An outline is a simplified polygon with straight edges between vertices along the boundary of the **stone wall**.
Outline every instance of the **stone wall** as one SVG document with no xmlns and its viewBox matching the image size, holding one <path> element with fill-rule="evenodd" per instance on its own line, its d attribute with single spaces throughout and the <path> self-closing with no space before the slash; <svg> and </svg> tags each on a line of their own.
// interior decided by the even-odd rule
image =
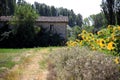
<svg viewBox="0 0 120 80">
<path fill-rule="evenodd" d="M 55 22 L 57 23 L 51 22 L 36 22 L 36 26 L 42 27 L 46 29 L 48 31 L 50 31 L 51 29 L 52 33 L 56 33 L 61 35 L 60 36 L 64 38 L 66 41 L 67 37 L 67 23 L 65 23 L 61 22 L 63 23 L 58 22 L 60 23 Z"/>
</svg>

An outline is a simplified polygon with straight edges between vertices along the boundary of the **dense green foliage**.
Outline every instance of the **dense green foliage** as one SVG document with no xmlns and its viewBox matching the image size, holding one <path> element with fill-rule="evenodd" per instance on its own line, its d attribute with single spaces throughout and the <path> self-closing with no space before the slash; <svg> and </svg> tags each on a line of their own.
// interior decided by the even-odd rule
<svg viewBox="0 0 120 80">
<path fill-rule="evenodd" d="M 120 25 L 120 0 L 102 0 L 102 2 L 101 6 L 105 15 L 105 16 L 107 20 L 107 24 L 110 25 Z"/>
<path fill-rule="evenodd" d="M 35 21 L 37 18 L 37 14 L 35 10 L 34 11 L 32 7 L 31 6 L 31 5 L 25 3 L 23 4 L 17 5 L 15 11 L 14 16 L 11 22 L 11 24 L 15 25 L 14 26 L 13 29 L 13 33 L 15 36 L 16 42 L 16 46 L 21 46 L 19 47 L 25 46 L 26 47 L 30 47 L 32 42 L 33 42 L 35 33 L 34 29 L 34 25 Z"/>
<path fill-rule="evenodd" d="M 55 33 L 51 33 L 51 31 L 46 31 L 46 29 L 41 27 L 40 31 L 35 35 L 35 45 L 33 46 L 60 46 L 65 44 L 65 41 L 62 37 L 61 38 L 59 34 Z"/>
<path fill-rule="evenodd" d="M 87 18 L 85 18 L 83 22 L 83 27 L 85 31 L 86 29 L 86 31 L 95 33 L 104 27 L 107 26 L 107 21 L 104 14 L 103 13 L 103 12 L 100 13 L 91 15 Z"/>
<path fill-rule="evenodd" d="M 4 16 L 13 15 L 15 7 L 16 1 L 17 0 L 0 0 L 0 16 Z"/>
<path fill-rule="evenodd" d="M 78 26 L 75 26 L 71 28 L 69 27 L 67 30 L 68 41 L 69 40 L 73 40 L 78 39 L 78 33 L 79 35 L 82 31 L 82 28 Z"/>
<path fill-rule="evenodd" d="M 11 29 L 9 25 L 3 25 L 5 26 L 0 29 L 2 31 L 1 34 L 0 39 L 1 37 L 0 43 L 1 45 L 0 46 L 3 47 L 32 47 L 34 43 L 33 44 L 34 40 L 35 32 L 34 28 L 34 24 L 37 17 L 37 13 L 36 12 L 31 6 L 31 5 L 24 2 L 21 2 L 21 4 L 16 5 L 15 11 L 11 21 L 9 22 L 11 26 L 12 24 L 12 28 Z M 5 28 L 9 29 L 7 31 L 3 29 Z M 7 22 L 6 24 L 8 24 Z"/>
<path fill-rule="evenodd" d="M 76 15 L 73 10 L 69 10 L 65 8 L 56 8 L 53 6 L 51 6 L 51 7 L 44 4 L 42 4 L 35 2 L 32 6 L 27 3 L 23 0 L 18 0 L 17 5 L 16 3 L 16 8 L 14 10 L 14 14 L 12 13 L 12 20 L 9 22 L 0 22 L 4 24 L 4 26 L 0 27 L 0 47 L 16 47 L 14 48 L 21 47 L 27 47 L 44 46 L 52 46 L 63 45 L 65 42 L 66 41 L 62 38 L 61 38 L 59 34 L 52 34 L 48 31 L 47 33 L 46 30 L 36 26 L 35 28 L 34 23 L 37 17 L 36 11 L 42 16 L 68 16 L 69 18 L 69 24 L 71 27 L 75 25 L 79 25 L 81 28 L 82 22 L 82 16 L 80 14 Z M 1 13 L 5 16 L 9 14 Z M 4 6 L 7 6 L 7 4 L 4 4 Z M 6 11 L 10 11 L 9 10 L 5 9 Z M 10 10 L 11 12 L 13 8 L 12 6 L 12 9 Z M 3 11 L 4 13 L 4 10 L 0 10 Z M 12 3 L 11 5 L 13 5 Z"/>
</svg>

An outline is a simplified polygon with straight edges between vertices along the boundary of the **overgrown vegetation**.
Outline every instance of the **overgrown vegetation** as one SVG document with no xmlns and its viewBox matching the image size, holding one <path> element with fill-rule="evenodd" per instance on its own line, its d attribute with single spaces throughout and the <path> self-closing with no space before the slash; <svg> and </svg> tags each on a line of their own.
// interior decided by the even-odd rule
<svg viewBox="0 0 120 80">
<path fill-rule="evenodd" d="M 67 42 L 67 45 L 70 46 L 78 46 L 76 45 L 83 46 L 88 46 L 90 49 L 95 50 L 104 51 L 105 53 L 109 53 L 115 55 L 120 55 L 120 48 L 119 50 L 120 43 L 120 39 L 119 41 L 120 37 L 118 36 L 120 36 L 119 32 L 120 34 L 120 26 L 113 26 L 109 25 L 108 28 L 105 28 L 97 32 L 97 34 L 93 34 L 88 32 L 84 30 L 83 30 L 81 34 L 78 34 L 78 37 L 82 38 L 80 39 L 76 39 L 75 41 L 71 41 Z"/>
<path fill-rule="evenodd" d="M 16 7 L 15 12 L 13 17 L 11 21 L 11 24 L 15 25 L 14 26 L 12 30 L 13 34 L 15 40 L 13 41 L 17 44 L 14 46 L 18 47 L 17 46 L 21 47 L 25 46 L 23 47 L 29 47 L 33 45 L 31 43 L 33 42 L 35 33 L 34 29 L 34 25 L 35 21 L 36 20 L 38 16 L 36 12 L 31 6 L 32 5 L 30 5 L 26 3 L 22 3 L 18 5 L 16 5 Z"/>
<path fill-rule="evenodd" d="M 17 48 L 30 47 L 41 46 L 43 47 L 48 46 L 60 46 L 65 44 L 65 42 L 64 38 L 61 37 L 60 34 L 54 33 L 49 32 L 51 31 L 46 31 L 46 29 L 44 29 L 41 27 L 39 27 L 35 26 L 35 20 L 37 19 L 38 15 L 36 12 L 36 11 L 31 5 L 27 3 L 24 0 L 20 1 L 19 1 L 17 5 L 16 3 L 15 13 L 14 11 L 14 16 L 12 16 L 12 18 L 10 22 L 5 22 L 3 23 L 2 21 L 0 22 L 4 24 L 6 24 L 0 28 L 0 47 L 4 47 L 3 48 L 7 47 L 10 48 L 8 47 Z M 10 25 L 12 26 L 10 29 Z"/>
<path fill-rule="evenodd" d="M 50 32 L 52 31 L 47 31 L 47 29 L 45 28 L 41 28 L 41 29 L 35 36 L 35 45 L 33 46 L 40 46 L 44 47 L 49 46 L 60 46 L 65 44 L 65 39 L 64 38 L 59 35 L 61 34 L 55 33 Z"/>
<path fill-rule="evenodd" d="M 116 64 L 115 63 L 113 60 L 115 57 L 108 55 L 95 51 L 88 50 L 90 49 L 86 47 L 82 48 L 78 47 L 73 47 L 71 48 L 63 48 L 54 52 L 50 56 L 50 60 L 49 60 L 50 62 L 49 67 L 50 75 L 48 76 L 48 80 L 118 80 L 120 77 L 120 73 L 119 68 L 120 66 Z"/>
</svg>

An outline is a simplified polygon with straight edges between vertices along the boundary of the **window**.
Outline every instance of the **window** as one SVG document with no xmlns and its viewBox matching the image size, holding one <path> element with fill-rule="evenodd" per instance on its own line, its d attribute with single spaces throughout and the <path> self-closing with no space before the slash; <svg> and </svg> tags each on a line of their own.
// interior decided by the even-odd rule
<svg viewBox="0 0 120 80">
<path fill-rule="evenodd" d="M 50 31 L 52 31 L 53 33 L 54 29 L 54 25 L 50 25 Z"/>
</svg>

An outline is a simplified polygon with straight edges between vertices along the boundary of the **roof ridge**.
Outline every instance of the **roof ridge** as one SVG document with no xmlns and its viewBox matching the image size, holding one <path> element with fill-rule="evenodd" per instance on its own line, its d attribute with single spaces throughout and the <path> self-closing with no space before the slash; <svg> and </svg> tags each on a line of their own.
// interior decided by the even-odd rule
<svg viewBox="0 0 120 80">
<path fill-rule="evenodd" d="M 41 22 L 68 22 L 68 16 L 39 16 L 37 20 L 36 18 L 36 21 Z M 12 16 L 0 16 L 0 21 L 10 21 L 10 20 Z"/>
</svg>

